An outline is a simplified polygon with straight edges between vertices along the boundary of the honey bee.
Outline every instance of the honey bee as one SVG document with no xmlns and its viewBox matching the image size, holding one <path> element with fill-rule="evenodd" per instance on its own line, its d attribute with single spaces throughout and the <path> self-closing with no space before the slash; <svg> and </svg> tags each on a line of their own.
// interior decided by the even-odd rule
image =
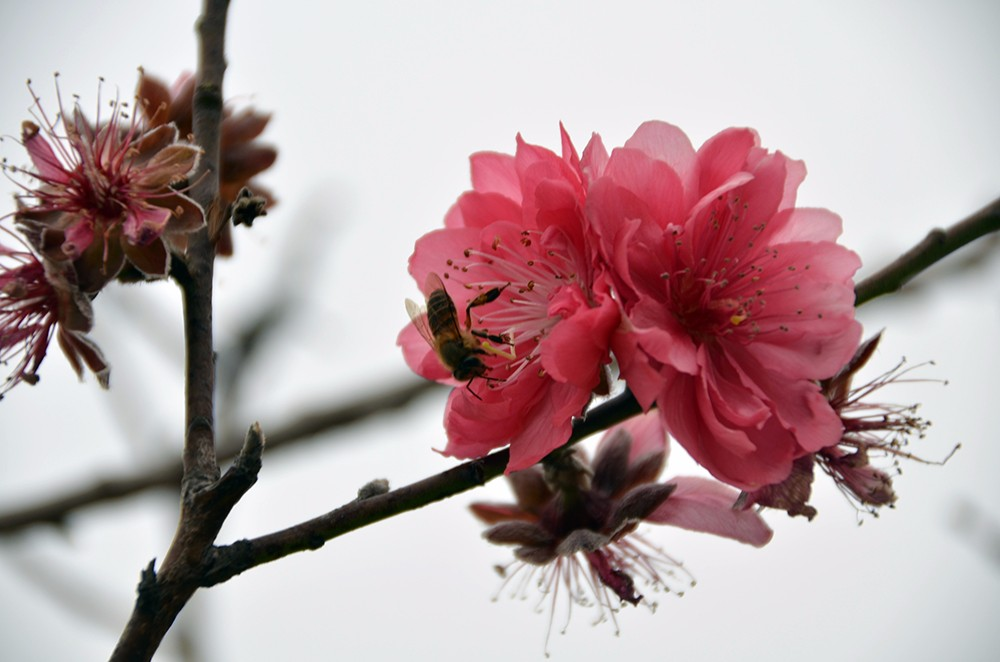
<svg viewBox="0 0 1000 662">
<path fill-rule="evenodd" d="M 487 354 L 494 354 L 513 359 L 513 354 L 493 347 L 489 342 L 511 344 L 505 336 L 491 334 L 472 328 L 471 309 L 495 301 L 507 286 L 487 290 L 470 301 L 466 308 L 465 327 L 460 326 L 457 310 L 440 277 L 434 272 L 427 276 L 425 287 L 427 294 L 426 317 L 423 309 L 416 303 L 407 298 L 406 307 L 409 315 L 420 334 L 434 350 L 440 361 L 452 374 L 455 379 L 467 382 L 467 387 L 474 396 L 479 397 L 471 388 L 471 383 L 476 377 L 491 380 L 485 375 L 489 369 L 481 357 Z"/>
</svg>

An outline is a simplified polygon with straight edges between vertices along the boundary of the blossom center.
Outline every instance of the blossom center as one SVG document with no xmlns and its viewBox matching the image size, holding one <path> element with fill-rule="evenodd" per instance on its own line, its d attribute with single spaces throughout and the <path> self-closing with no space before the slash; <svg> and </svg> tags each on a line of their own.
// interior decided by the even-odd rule
<svg viewBox="0 0 1000 662">
<path fill-rule="evenodd" d="M 751 224 L 746 218 L 748 207 L 739 196 L 718 196 L 697 224 L 697 231 L 686 234 L 679 228 L 673 231 L 675 269 L 661 274 L 666 286 L 667 303 L 673 316 L 694 339 L 700 342 L 707 342 L 735 334 L 741 335 L 744 340 L 751 340 L 762 331 L 757 319 L 766 304 L 765 293 L 769 277 L 768 268 L 777 257 L 777 251 L 762 244 L 760 235 L 766 229 L 766 223 Z"/>
<path fill-rule="evenodd" d="M 471 328 L 479 336 L 502 337 L 512 358 L 492 354 L 490 369 L 499 371 L 491 376 L 500 381 L 509 380 L 538 362 L 540 343 L 566 312 L 566 297 L 583 298 L 584 294 L 580 285 L 572 257 L 567 250 L 545 247 L 541 233 L 533 230 L 524 230 L 505 239 L 498 234 L 486 248 L 466 248 L 461 256 L 447 259 L 447 269 L 442 275 L 451 282 L 457 282 L 473 294 L 470 298 L 494 288 L 504 288 L 500 297 L 491 303 L 471 308 Z"/>
</svg>

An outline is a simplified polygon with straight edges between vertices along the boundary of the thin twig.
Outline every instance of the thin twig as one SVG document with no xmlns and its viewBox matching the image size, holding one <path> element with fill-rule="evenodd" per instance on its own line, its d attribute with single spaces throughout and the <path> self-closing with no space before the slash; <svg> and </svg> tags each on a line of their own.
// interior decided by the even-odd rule
<svg viewBox="0 0 1000 662">
<path fill-rule="evenodd" d="M 203 586 L 211 586 L 225 581 L 251 568 L 298 552 L 317 549 L 333 538 L 404 512 L 411 511 L 482 485 L 502 474 L 509 460 L 509 450 L 503 449 L 480 459 L 469 461 L 442 473 L 386 493 L 354 501 L 309 521 L 251 540 L 241 540 L 227 546 L 215 547 L 203 578 Z M 631 392 L 627 392 L 592 409 L 585 418 L 574 421 L 572 437 L 562 448 L 566 448 L 591 435 L 640 413 L 641 409 Z"/>
<path fill-rule="evenodd" d="M 945 230 L 935 228 L 919 243 L 886 267 L 855 285 L 857 307 L 879 296 L 899 290 L 908 282 L 921 272 L 951 253 L 980 237 L 1000 230 L 1000 197 L 985 207 Z"/>
</svg>

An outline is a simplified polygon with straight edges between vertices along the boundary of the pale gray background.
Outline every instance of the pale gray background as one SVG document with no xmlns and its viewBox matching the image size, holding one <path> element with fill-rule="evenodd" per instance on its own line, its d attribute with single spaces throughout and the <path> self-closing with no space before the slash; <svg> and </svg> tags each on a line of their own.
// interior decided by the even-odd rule
<svg viewBox="0 0 1000 662">
<path fill-rule="evenodd" d="M 418 293 L 404 267 L 415 238 L 436 226 L 468 181 L 467 156 L 478 149 L 513 150 L 515 134 L 557 149 L 560 119 L 581 147 L 596 130 L 614 147 L 646 119 L 659 118 L 682 126 L 696 145 L 728 125 L 753 125 L 767 146 L 805 160 L 810 174 L 800 192 L 801 204 L 830 207 L 845 218 L 844 242 L 859 252 L 869 273 L 916 242 L 932 227 L 953 222 L 1000 194 L 999 5 L 993 2 L 793 3 L 534 2 L 300 3 L 246 0 L 231 6 L 226 93 L 275 112 L 265 138 L 281 147 L 279 163 L 265 178 L 282 203 L 249 232 L 237 232 L 237 257 L 218 267 L 218 338 L 223 344 L 265 295 L 277 287 L 295 302 L 296 316 L 248 370 L 252 380 L 230 417 L 242 426 L 259 419 L 266 431 L 310 407 L 382 388 L 409 376 L 393 340 L 406 319 L 402 301 Z M 652 657 L 675 660 L 993 660 L 1000 644 L 1000 481 L 996 414 L 1000 267 L 994 258 L 972 271 L 929 274 L 915 295 L 866 306 L 859 313 L 868 330 L 888 329 L 869 376 L 905 357 L 938 362 L 916 373 L 930 381 L 885 391 L 887 401 L 920 402 L 935 427 L 911 450 L 934 460 L 960 441 L 965 446 L 945 468 L 908 463 L 897 485 L 900 507 L 863 524 L 830 482 L 816 488 L 820 517 L 811 523 L 769 513 L 777 537 L 763 551 L 680 531 L 656 530 L 650 534 L 694 573 L 700 585 L 682 599 L 661 599 L 658 611 L 625 609 L 620 638 L 578 609 L 566 636 L 552 635 L 553 660 Z M 475 498 L 503 498 L 507 488 L 500 484 L 357 532 L 320 550 L 272 564 L 197 595 L 178 625 L 200 660 L 480 660 L 541 659 L 546 620 L 520 601 L 489 601 L 499 583 L 490 566 L 509 558 L 509 551 L 485 544 L 465 506 Z M 182 398 L 179 299 L 172 284 L 103 292 L 96 302 L 98 339 L 113 366 L 111 393 L 77 382 L 54 348 L 37 388 L 17 387 L 0 405 L 0 510 L 104 476 L 155 465 L 180 453 Z M 89 660 L 107 657 L 131 608 L 140 568 L 166 550 L 176 517 L 175 497 L 162 493 L 82 511 L 63 530 L 42 527 L 0 540 L 0 658 L 12 660 Z M 0 133 L 15 137 L 31 103 L 23 81 L 31 76 L 49 111 L 55 108 L 51 73 L 60 70 L 63 93 L 81 93 L 86 109 L 96 104 L 97 76 L 105 76 L 104 97 L 132 95 L 137 65 L 168 79 L 194 66 L 196 1 L 74 3 L 49 1 L 0 6 L 4 63 L 0 76 Z M 454 465 L 429 449 L 442 446 L 442 396 L 430 396 L 409 409 L 266 458 L 259 483 L 235 510 L 222 541 L 259 534 L 311 517 L 351 499 L 360 485 L 378 476 L 400 485 Z M 27 160 L 15 141 L 5 140 L 0 149 L 15 164 Z M 177 637 L 167 641 L 157 660 L 181 660 Z M 669 471 L 692 471 L 678 447 Z M 321 260 L 311 272 L 288 252 Z"/>
</svg>

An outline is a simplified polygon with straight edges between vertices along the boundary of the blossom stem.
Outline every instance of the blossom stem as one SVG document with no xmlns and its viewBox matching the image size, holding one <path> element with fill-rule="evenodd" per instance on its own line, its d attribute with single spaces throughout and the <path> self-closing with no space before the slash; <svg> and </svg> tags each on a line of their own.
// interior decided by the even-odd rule
<svg viewBox="0 0 1000 662">
<path fill-rule="evenodd" d="M 856 298 L 855 306 L 859 306 L 877 297 L 899 290 L 922 271 L 963 246 L 987 234 L 1000 230 L 1000 197 L 978 211 L 947 229 L 935 228 L 919 243 L 889 265 L 858 283 L 855 288 Z"/>
</svg>

